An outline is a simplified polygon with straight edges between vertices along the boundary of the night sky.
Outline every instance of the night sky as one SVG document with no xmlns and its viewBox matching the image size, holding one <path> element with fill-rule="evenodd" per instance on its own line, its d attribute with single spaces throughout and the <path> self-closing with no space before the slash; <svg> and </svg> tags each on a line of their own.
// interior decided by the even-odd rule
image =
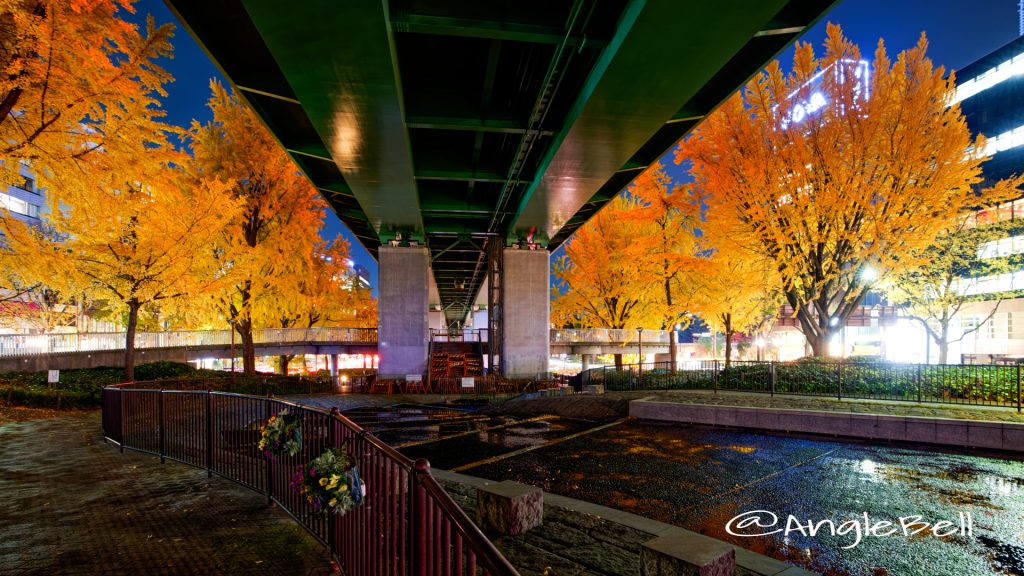
<svg viewBox="0 0 1024 576">
<path fill-rule="evenodd" d="M 801 38 L 819 48 L 825 36 L 826 22 L 839 23 L 850 38 L 861 47 L 862 54 L 870 59 L 879 38 L 884 38 L 890 57 L 914 45 L 922 31 L 927 33 L 930 45 L 929 56 L 938 64 L 955 71 L 1012 40 L 1018 35 L 1017 0 L 844 0 Z M 210 78 L 223 78 L 189 34 L 179 25 L 174 39 L 175 51 L 174 59 L 163 64 L 177 80 L 168 88 L 169 96 L 164 101 L 168 122 L 187 127 L 194 118 L 204 123 L 211 118 L 207 105 Z M 331 239 L 341 232 L 353 244 L 353 258 L 370 269 L 372 285 L 376 285 L 377 265 L 333 214 L 329 212 L 323 234 Z M 169 22 L 178 25 L 177 21 L 161 0 L 140 0 L 136 5 L 137 14 L 128 18 L 142 24 L 147 14 L 152 14 L 158 24 Z M 791 61 L 791 48 L 780 56 L 784 67 Z"/>
</svg>

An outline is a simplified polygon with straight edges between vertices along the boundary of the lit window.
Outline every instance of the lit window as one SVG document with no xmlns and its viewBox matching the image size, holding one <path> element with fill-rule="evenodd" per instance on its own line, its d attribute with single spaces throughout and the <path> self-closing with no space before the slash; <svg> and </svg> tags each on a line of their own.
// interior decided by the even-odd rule
<svg viewBox="0 0 1024 576">
<path fill-rule="evenodd" d="M 0 193 L 0 207 L 11 212 L 35 218 L 38 218 L 38 206 L 29 203 L 23 200 L 14 197 L 6 193 Z"/>
<path fill-rule="evenodd" d="M 960 83 L 957 87 L 951 104 L 958 103 L 1014 77 L 1024 73 L 1024 54 L 1019 54 L 1013 58 L 1003 62 L 995 67 L 984 72 L 978 76 Z"/>
</svg>

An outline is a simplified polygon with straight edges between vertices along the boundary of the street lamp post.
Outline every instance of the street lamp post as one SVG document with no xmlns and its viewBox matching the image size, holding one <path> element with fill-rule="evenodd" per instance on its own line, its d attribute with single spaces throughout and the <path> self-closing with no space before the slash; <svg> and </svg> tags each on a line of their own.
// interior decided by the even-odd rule
<svg viewBox="0 0 1024 576">
<path fill-rule="evenodd" d="M 642 335 L 643 328 L 637 328 L 638 334 L 638 387 L 642 378 L 643 367 L 642 367 L 644 356 L 643 358 Z"/>
</svg>

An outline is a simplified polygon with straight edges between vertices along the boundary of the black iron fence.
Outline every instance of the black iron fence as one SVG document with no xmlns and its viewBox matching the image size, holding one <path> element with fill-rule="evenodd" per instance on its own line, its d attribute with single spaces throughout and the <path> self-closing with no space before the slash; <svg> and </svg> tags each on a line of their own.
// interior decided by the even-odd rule
<svg viewBox="0 0 1024 576">
<path fill-rule="evenodd" d="M 735 361 L 727 368 L 721 361 L 700 361 L 672 370 L 670 363 L 656 363 L 595 368 L 580 373 L 575 380 L 575 385 L 602 384 L 608 390 L 661 390 L 676 389 L 721 390 L 763 393 L 914 402 L 1014 407 L 1020 412 L 1022 404 L 1022 374 L 1020 365 L 948 365 L 902 364 L 882 362 L 825 361 L 769 362 Z"/>
<path fill-rule="evenodd" d="M 191 390 L 184 381 L 179 389 L 167 389 L 163 389 L 147 388 L 144 382 L 102 389 L 102 419 L 105 438 L 117 445 L 201 468 L 256 491 L 278 505 L 332 552 L 346 574 L 416 575 L 437 574 L 467 576 L 482 574 L 517 576 L 517 572 L 437 483 L 426 460 L 411 461 L 334 410 L 327 412 L 278 399 L 212 391 Z M 345 447 L 355 460 L 366 485 L 366 502 L 342 516 L 321 513 L 289 485 L 296 470 L 322 454 L 328 447 Z M 261 424 L 285 410 L 301 417 L 302 445 L 299 454 L 267 457 L 258 448 Z"/>
</svg>

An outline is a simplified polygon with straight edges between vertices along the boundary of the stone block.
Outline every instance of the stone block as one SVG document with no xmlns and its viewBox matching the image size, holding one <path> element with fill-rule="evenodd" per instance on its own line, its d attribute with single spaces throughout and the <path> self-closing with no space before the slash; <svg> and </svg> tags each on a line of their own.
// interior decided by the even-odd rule
<svg viewBox="0 0 1024 576">
<path fill-rule="evenodd" d="M 940 444 L 958 446 L 966 446 L 968 438 L 968 427 L 966 423 L 949 420 L 936 420 L 936 443 Z"/>
<path fill-rule="evenodd" d="M 726 543 L 696 534 L 673 534 L 660 537 L 642 544 L 640 558 L 640 576 L 734 576 L 736 572 L 736 558 L 735 549 Z"/>
<path fill-rule="evenodd" d="M 936 443 L 936 423 L 932 420 L 908 418 L 906 428 L 906 440 L 911 442 Z"/>
<path fill-rule="evenodd" d="M 723 426 L 741 426 L 744 422 L 740 420 L 738 410 L 730 407 L 719 407 L 716 412 L 716 425 Z"/>
<path fill-rule="evenodd" d="M 878 416 L 869 414 L 850 414 L 851 430 L 851 434 L 854 436 L 867 439 L 874 439 L 879 438 L 878 425 Z"/>
<path fill-rule="evenodd" d="M 971 422 L 968 426 L 968 444 L 972 447 L 994 449 L 1003 449 L 1003 439 L 1002 424 L 996 423 L 989 423 Z"/>
<path fill-rule="evenodd" d="M 889 440 L 894 440 L 901 441 L 906 439 L 906 417 L 882 416 L 877 416 L 877 430 L 878 438 Z"/>
<path fill-rule="evenodd" d="M 1024 426 L 1015 424 L 1004 423 L 1002 432 L 1003 434 L 1003 449 L 1018 452 L 1024 452 Z"/>
<path fill-rule="evenodd" d="M 597 385 L 587 385 L 585 388 L 586 393 L 591 394 L 605 394 L 605 388 L 603 384 L 599 384 Z"/>
<path fill-rule="evenodd" d="M 543 523 L 543 491 L 538 488 L 510 481 L 505 481 L 477 488 L 477 523 L 483 529 L 514 536 L 519 535 Z"/>
</svg>

